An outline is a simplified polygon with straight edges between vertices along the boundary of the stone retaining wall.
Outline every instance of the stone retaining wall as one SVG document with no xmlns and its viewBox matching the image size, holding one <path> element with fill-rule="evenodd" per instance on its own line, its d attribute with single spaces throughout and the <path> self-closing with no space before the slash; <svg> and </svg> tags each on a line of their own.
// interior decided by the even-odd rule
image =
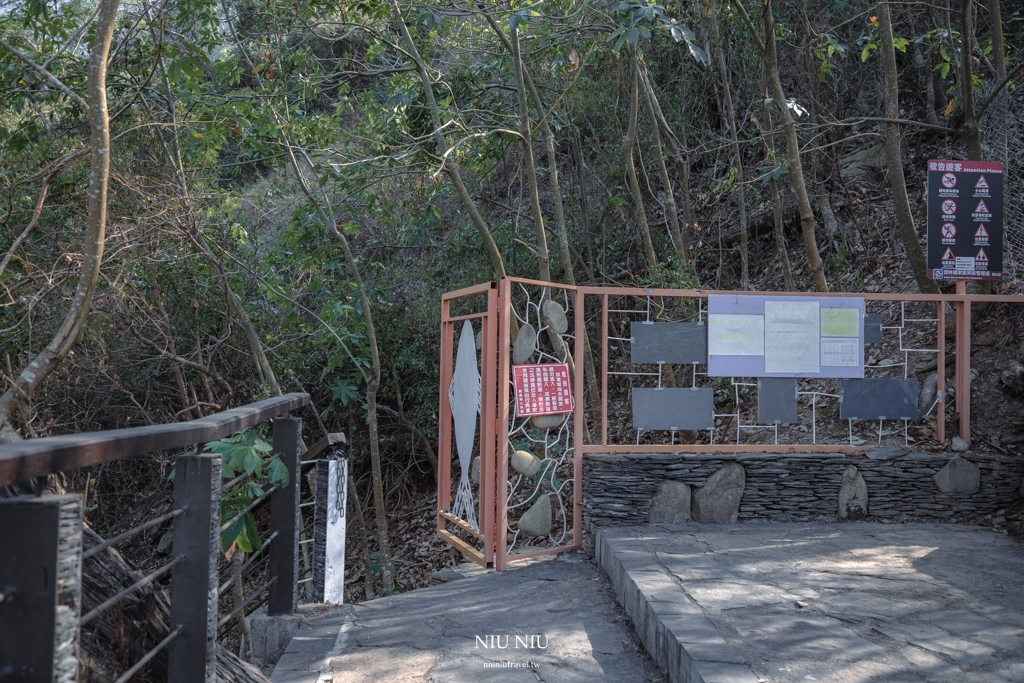
<svg viewBox="0 0 1024 683">
<path fill-rule="evenodd" d="M 839 493 L 848 465 L 856 466 L 867 487 L 869 517 L 897 520 L 910 519 L 947 521 L 958 516 L 989 515 L 1021 500 L 1024 459 L 993 453 L 964 453 L 957 456 L 945 453 L 909 453 L 889 447 L 862 454 L 629 454 L 625 455 L 587 454 L 584 463 L 584 521 L 590 539 L 599 526 L 640 525 L 651 523 L 651 502 L 666 480 L 701 488 L 711 475 L 732 461 L 743 466 L 746 481 L 738 509 L 738 521 L 839 521 Z"/>
</svg>

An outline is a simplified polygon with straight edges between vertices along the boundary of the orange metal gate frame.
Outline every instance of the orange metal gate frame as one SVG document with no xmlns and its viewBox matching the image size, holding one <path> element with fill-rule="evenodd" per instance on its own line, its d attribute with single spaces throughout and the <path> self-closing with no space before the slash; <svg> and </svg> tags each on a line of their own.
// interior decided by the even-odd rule
<svg viewBox="0 0 1024 683">
<path fill-rule="evenodd" d="M 936 305 L 938 386 L 941 391 L 937 407 L 936 439 L 941 443 L 946 439 L 945 304 L 956 305 L 955 368 L 960 439 L 971 442 L 970 407 L 971 304 L 978 303 L 1024 303 L 1024 295 L 966 295 L 964 281 L 957 281 L 955 294 L 755 292 L 584 286 L 575 286 L 511 277 L 443 294 L 441 305 L 440 422 L 439 436 L 437 534 L 481 566 L 504 571 L 510 561 L 582 548 L 582 467 L 584 453 L 635 453 L 852 452 L 869 448 L 845 445 L 686 444 L 662 445 L 609 444 L 608 440 L 609 296 L 704 298 L 712 294 L 771 296 L 856 297 L 871 301 L 930 303 Z M 585 405 L 583 372 L 578 368 L 573 377 L 574 397 L 573 519 L 572 544 L 509 556 L 507 552 L 508 500 L 511 345 L 511 285 L 517 284 L 574 292 L 574 359 L 584 359 L 586 296 L 601 297 L 600 333 L 601 339 L 600 374 L 601 412 L 597 443 L 584 444 Z M 447 398 L 453 375 L 452 357 L 457 324 L 467 320 L 481 320 L 480 476 L 478 530 L 451 514 L 452 411 Z M 486 296 L 486 311 L 450 316 L 452 301 L 476 296 Z M 448 530 L 450 524 L 476 538 L 483 548 L 475 547 Z"/>
</svg>

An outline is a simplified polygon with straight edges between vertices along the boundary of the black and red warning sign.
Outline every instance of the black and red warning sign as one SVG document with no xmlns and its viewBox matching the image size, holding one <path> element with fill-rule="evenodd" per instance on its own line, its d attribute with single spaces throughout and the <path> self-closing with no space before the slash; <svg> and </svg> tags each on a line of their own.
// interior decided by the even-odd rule
<svg viewBox="0 0 1024 683">
<path fill-rule="evenodd" d="M 967 161 L 929 160 L 928 165 L 927 260 L 928 275 L 933 279 L 998 280 L 1002 278 L 1003 236 L 1003 165 L 999 163 Z"/>
</svg>

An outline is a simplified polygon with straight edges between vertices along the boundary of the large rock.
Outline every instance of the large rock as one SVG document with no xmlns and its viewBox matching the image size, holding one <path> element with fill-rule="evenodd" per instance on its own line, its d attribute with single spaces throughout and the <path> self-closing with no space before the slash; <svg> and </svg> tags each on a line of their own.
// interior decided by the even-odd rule
<svg viewBox="0 0 1024 683">
<path fill-rule="evenodd" d="M 951 447 L 954 452 L 965 452 L 969 450 L 970 444 L 965 440 L 958 436 L 953 436 L 951 442 Z"/>
<path fill-rule="evenodd" d="M 684 524 L 691 521 L 691 493 L 690 486 L 684 483 L 665 479 L 651 500 L 650 516 L 649 520 L 651 524 Z"/>
<path fill-rule="evenodd" d="M 471 460 L 470 471 L 470 478 L 472 482 L 478 486 L 480 485 L 480 456 L 476 456 Z"/>
<path fill-rule="evenodd" d="M 958 456 L 954 456 L 947 465 L 934 475 L 933 479 L 941 492 L 948 494 L 974 494 L 980 489 L 980 467 Z"/>
<path fill-rule="evenodd" d="M 531 324 L 527 323 L 522 325 L 513 345 L 513 363 L 518 365 L 527 364 L 533 356 L 535 351 L 537 337 L 537 333 Z"/>
<path fill-rule="evenodd" d="M 531 420 L 532 425 L 539 429 L 552 429 L 560 427 L 565 421 L 568 416 L 568 412 L 563 414 L 547 415 L 542 415 L 534 416 Z"/>
<path fill-rule="evenodd" d="M 510 463 L 515 470 L 526 476 L 533 476 L 542 468 L 542 461 L 529 451 L 521 450 L 515 450 L 510 458 Z"/>
<path fill-rule="evenodd" d="M 725 464 L 708 478 L 704 486 L 700 487 L 693 496 L 692 512 L 694 521 L 701 523 L 733 523 L 737 521 L 739 505 L 745 488 L 745 469 L 737 463 L 731 462 Z"/>
<path fill-rule="evenodd" d="M 855 465 L 848 465 L 844 473 L 838 499 L 839 517 L 844 520 L 853 520 L 862 519 L 868 515 L 868 491 L 863 477 Z"/>
<path fill-rule="evenodd" d="M 544 302 L 542 309 L 543 314 L 547 322 L 554 331 L 558 334 L 564 334 L 568 328 L 567 318 L 564 309 L 558 302 L 549 299 Z"/>
<path fill-rule="evenodd" d="M 544 493 L 540 498 L 520 519 L 518 523 L 518 527 L 522 533 L 528 536 L 545 536 L 550 533 L 552 526 L 552 515 L 551 504 L 549 496 Z"/>
</svg>

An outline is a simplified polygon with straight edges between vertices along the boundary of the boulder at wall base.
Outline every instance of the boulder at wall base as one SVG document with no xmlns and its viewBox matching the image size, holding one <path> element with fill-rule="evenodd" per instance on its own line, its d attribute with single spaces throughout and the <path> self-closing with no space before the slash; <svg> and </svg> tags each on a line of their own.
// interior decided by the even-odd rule
<svg viewBox="0 0 1024 683">
<path fill-rule="evenodd" d="M 742 465 L 734 462 L 725 464 L 708 478 L 705 484 L 693 494 L 692 515 L 694 521 L 700 523 L 733 523 L 737 521 L 739 505 L 745 489 L 745 471 Z"/>
<path fill-rule="evenodd" d="M 667 480 L 662 482 L 657 493 L 652 497 L 649 520 L 651 524 L 683 524 L 691 522 L 691 493 L 690 486 L 682 482 Z"/>
<path fill-rule="evenodd" d="M 848 465 L 843 475 L 841 487 L 839 492 L 838 503 L 839 517 L 844 520 L 853 520 L 862 519 L 868 515 L 868 491 L 862 475 L 854 465 Z"/>
<path fill-rule="evenodd" d="M 980 489 L 980 469 L 977 465 L 958 456 L 954 456 L 947 465 L 934 475 L 933 479 L 941 492 L 948 494 L 974 494 Z"/>
<path fill-rule="evenodd" d="M 529 362 L 533 356 L 535 351 L 537 336 L 536 332 L 532 325 L 527 323 L 522 325 L 513 345 L 513 363 L 519 365 L 525 364 Z"/>
<path fill-rule="evenodd" d="M 552 517 L 551 504 L 549 496 L 545 494 L 519 519 L 518 527 L 522 533 L 528 536 L 545 536 L 550 533 L 552 526 Z"/>
<path fill-rule="evenodd" d="M 480 484 L 480 456 L 476 456 L 471 460 L 470 471 L 470 480 L 479 487 Z"/>
<path fill-rule="evenodd" d="M 965 452 L 969 450 L 970 444 L 965 440 L 958 436 L 953 436 L 951 440 L 951 447 L 954 452 Z"/>
</svg>

